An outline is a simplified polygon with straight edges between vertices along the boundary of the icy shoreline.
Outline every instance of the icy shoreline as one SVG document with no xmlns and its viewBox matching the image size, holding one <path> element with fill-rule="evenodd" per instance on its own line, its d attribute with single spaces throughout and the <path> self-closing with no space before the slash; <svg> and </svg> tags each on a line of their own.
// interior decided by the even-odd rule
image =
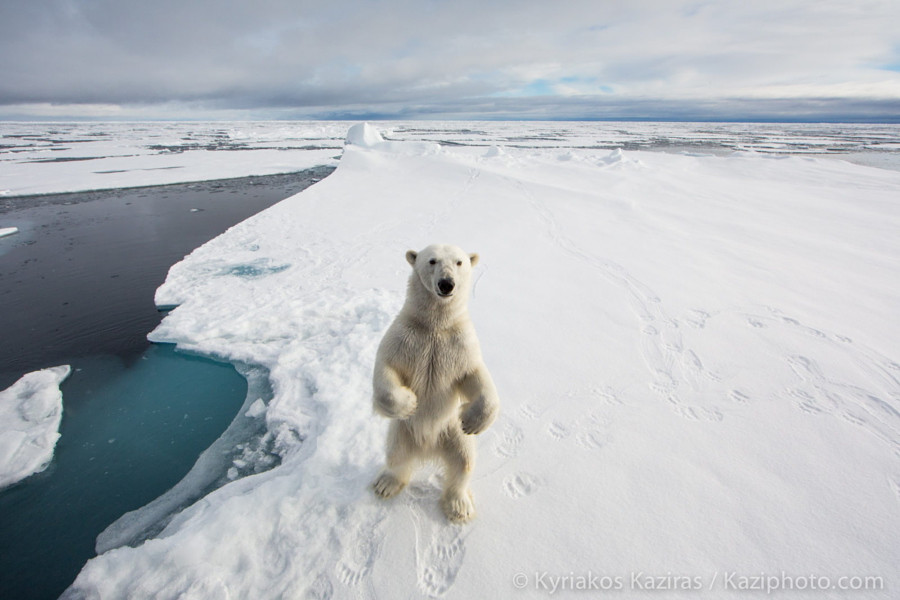
<svg viewBox="0 0 900 600">
<path fill-rule="evenodd" d="M 223 359 L 261 365 L 270 371 L 273 394 L 264 416 L 280 466 L 224 486 L 178 515 L 159 536 L 136 548 L 117 548 L 89 562 L 67 594 L 276 597 L 310 594 L 321 597 L 509 595 L 525 572 L 524 597 L 542 597 L 534 573 L 585 573 L 592 568 L 616 575 L 682 573 L 708 581 L 714 572 L 808 572 L 834 576 L 875 574 L 898 581 L 897 519 L 900 377 L 893 345 L 900 331 L 890 316 L 899 296 L 891 266 L 900 254 L 894 234 L 900 222 L 896 200 L 900 175 L 829 161 L 746 156 L 723 158 L 620 152 L 448 149 L 429 142 L 380 143 L 362 134 L 329 179 L 237 225 L 172 268 L 155 301 L 177 306 L 150 338 Z M 471 310 L 504 404 L 500 422 L 481 438 L 475 487 L 481 517 L 468 528 L 446 525 L 437 510 L 435 480 L 425 477 L 392 503 L 378 504 L 365 490 L 379 463 L 385 428 L 369 408 L 370 368 L 379 337 L 400 305 L 405 275 L 404 250 L 446 240 L 482 254 Z"/>
</svg>

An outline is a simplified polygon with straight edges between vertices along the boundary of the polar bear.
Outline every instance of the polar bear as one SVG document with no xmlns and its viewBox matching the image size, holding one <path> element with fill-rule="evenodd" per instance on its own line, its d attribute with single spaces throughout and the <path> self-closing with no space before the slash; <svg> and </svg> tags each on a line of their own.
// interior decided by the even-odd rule
<svg viewBox="0 0 900 600">
<path fill-rule="evenodd" d="M 373 402 L 376 413 L 391 419 L 387 440 L 386 465 L 372 485 L 374 492 L 383 499 L 393 497 L 405 487 L 417 463 L 423 459 L 438 458 L 445 464 L 444 489 L 440 506 L 452 522 L 464 522 L 474 517 L 475 511 L 469 486 L 476 452 L 475 436 L 489 427 L 498 414 L 499 402 L 494 383 L 484 364 L 475 331 L 468 314 L 468 300 L 472 270 L 479 258 L 477 254 L 468 254 L 453 245 L 430 245 L 419 252 L 407 251 L 406 258 L 413 270 L 409 278 L 405 304 L 380 343 L 376 356 L 373 380 Z"/>
</svg>

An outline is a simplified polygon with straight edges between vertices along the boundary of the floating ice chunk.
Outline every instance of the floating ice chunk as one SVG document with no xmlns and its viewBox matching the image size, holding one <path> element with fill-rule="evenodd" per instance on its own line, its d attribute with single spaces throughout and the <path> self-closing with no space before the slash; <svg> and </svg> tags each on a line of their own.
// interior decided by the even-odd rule
<svg viewBox="0 0 900 600">
<path fill-rule="evenodd" d="M 46 369 L 26 374 L 10 387 L 0 393 L 0 489 L 46 469 L 52 459 L 56 443 L 59 438 L 58 430 L 62 414 L 62 395 L 58 385 L 69 375 L 71 368 L 66 365 Z"/>
<path fill-rule="evenodd" d="M 257 418 L 261 416 L 265 413 L 266 409 L 266 405 L 262 398 L 257 398 L 250 406 L 245 413 L 247 417 L 252 418 Z"/>
<path fill-rule="evenodd" d="M 384 142 L 383 138 L 376 128 L 367 123 L 362 123 L 352 126 L 348 131 L 346 141 L 347 144 L 365 147 L 372 147 L 376 144 Z"/>
<path fill-rule="evenodd" d="M 0 228 L 0 238 L 15 234 L 19 231 L 17 227 L 10 227 L 6 228 Z"/>
</svg>

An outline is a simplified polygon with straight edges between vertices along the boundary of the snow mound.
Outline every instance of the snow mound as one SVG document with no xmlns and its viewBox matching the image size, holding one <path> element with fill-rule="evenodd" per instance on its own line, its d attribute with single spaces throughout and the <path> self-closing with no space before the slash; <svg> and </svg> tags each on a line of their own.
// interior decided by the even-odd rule
<svg viewBox="0 0 900 600">
<path fill-rule="evenodd" d="M 62 394 L 58 386 L 70 373 L 70 366 L 59 366 L 26 374 L 6 390 L 0 392 L 0 488 L 11 485 L 29 476 L 44 470 L 52 460 L 56 443 L 59 438 L 58 430 L 62 415 Z"/>
<path fill-rule="evenodd" d="M 547 597 L 551 582 L 571 578 L 554 596 L 584 597 L 574 579 L 600 573 L 627 598 L 654 583 L 700 585 L 713 597 L 742 597 L 746 591 L 725 588 L 723 578 L 787 573 L 833 578 L 878 575 L 887 586 L 862 593 L 866 598 L 889 598 L 892 582 L 900 581 L 900 466 L 900 321 L 896 320 L 900 174 L 833 161 L 775 160 L 760 156 L 703 157 L 632 151 L 582 150 L 560 161 L 558 149 L 509 149 L 487 158 L 484 148 L 444 147 L 438 152 L 419 143 L 377 142 L 373 146 L 347 145 L 337 171 L 322 182 L 239 224 L 172 267 L 156 302 L 178 305 L 150 336 L 186 349 L 266 369 L 273 391 L 264 408 L 253 397 L 243 424 L 264 422 L 266 447 L 281 459 L 277 467 L 229 482 L 174 516 L 157 536 L 136 547 L 118 547 L 88 562 L 66 597 L 263 598 Z M 480 255 L 470 304 L 472 317 L 501 398 L 501 417 L 478 441 L 479 454 L 472 488 L 479 517 L 465 528 L 448 524 L 439 510 L 440 477 L 426 469 L 396 499 L 378 502 L 367 489 L 383 458 L 386 421 L 371 414 L 371 370 L 378 341 L 403 301 L 408 268 L 403 254 L 432 242 L 451 242 Z M 697 595 L 695 588 L 669 588 L 660 597 Z M 823 590 L 820 598 L 841 598 L 840 590 Z M 366 140 L 366 127 L 357 127 L 352 137 Z"/>
<path fill-rule="evenodd" d="M 369 148 L 385 141 L 376 128 L 368 123 L 362 123 L 352 126 L 349 130 L 346 137 L 346 143 L 352 145 Z"/>
</svg>

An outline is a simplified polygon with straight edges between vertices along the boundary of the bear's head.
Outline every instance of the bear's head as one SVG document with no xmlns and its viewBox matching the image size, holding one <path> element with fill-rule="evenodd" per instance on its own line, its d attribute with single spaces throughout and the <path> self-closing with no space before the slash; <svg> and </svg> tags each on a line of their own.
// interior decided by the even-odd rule
<svg viewBox="0 0 900 600">
<path fill-rule="evenodd" d="M 424 288 L 437 299 L 443 301 L 449 301 L 455 297 L 465 296 L 468 290 L 472 269 L 478 262 L 478 254 L 474 253 L 468 254 L 458 247 L 451 245 L 436 244 L 429 246 L 418 252 L 410 250 L 406 253 L 406 259 L 413 268 L 416 276 Z"/>
</svg>

